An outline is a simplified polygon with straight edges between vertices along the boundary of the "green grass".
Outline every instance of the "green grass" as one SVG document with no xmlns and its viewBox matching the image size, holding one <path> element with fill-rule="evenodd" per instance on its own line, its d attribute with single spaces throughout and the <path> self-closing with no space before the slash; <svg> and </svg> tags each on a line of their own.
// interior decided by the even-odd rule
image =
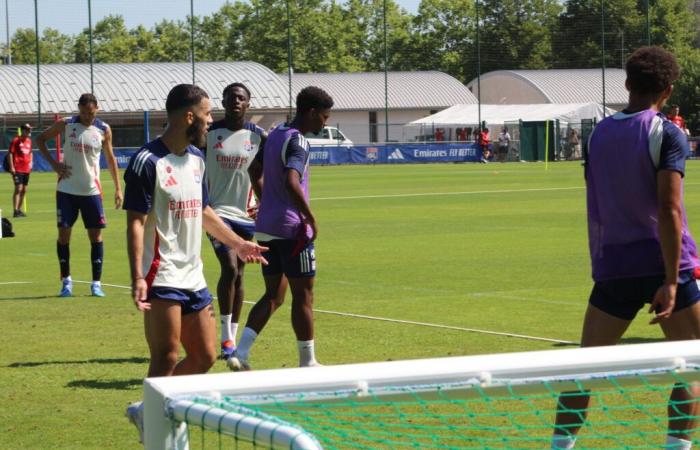
<svg viewBox="0 0 700 450">
<path fill-rule="evenodd" d="M 584 188 L 580 163 L 559 163 L 550 165 L 509 163 L 484 165 L 445 164 L 441 165 L 313 167 L 312 171 L 312 204 L 321 227 L 317 247 L 318 270 L 315 306 L 319 309 L 496 331 L 577 342 L 591 282 L 587 246 Z M 55 298 L 60 286 L 55 251 L 55 175 L 35 172 L 30 181 L 28 218 L 13 220 L 17 238 L 0 240 L 0 256 L 3 268 L 0 283 L 23 281 L 27 284 L 0 284 L 0 329 L 3 340 L 0 361 L 0 448 L 137 448 L 135 432 L 122 415 L 127 404 L 141 397 L 141 383 L 148 364 L 141 314 L 133 306 L 127 289 L 106 286 L 106 299 L 89 298 L 89 285 L 76 283 L 74 299 Z M 320 314 L 316 315 L 317 356 L 323 364 L 334 364 L 560 348 L 562 344 Z M 287 304 L 270 322 L 254 347 L 251 361 L 256 369 L 292 367 L 298 362 Z M 104 284 L 129 286 L 124 212 L 112 209 L 107 201 L 108 227 L 105 232 Z M 80 221 L 75 228 L 71 247 L 73 279 L 90 280 L 89 245 Z M 691 226 L 700 236 L 699 162 L 689 161 L 685 196 Z M 643 342 L 660 339 L 661 333 L 641 316 L 629 330 L 625 342 Z M 246 275 L 246 299 L 256 301 L 262 289 L 259 267 L 248 267 Z M 203 256 L 208 284 L 214 287 L 219 269 L 208 242 L 203 243 Z M 5 217 L 10 210 L 11 182 L 6 176 L 0 202 Z M 105 172 L 106 199 L 112 199 L 111 182 Z M 217 363 L 213 371 L 225 371 L 224 363 Z M 244 319 L 251 304 L 245 304 Z"/>
</svg>

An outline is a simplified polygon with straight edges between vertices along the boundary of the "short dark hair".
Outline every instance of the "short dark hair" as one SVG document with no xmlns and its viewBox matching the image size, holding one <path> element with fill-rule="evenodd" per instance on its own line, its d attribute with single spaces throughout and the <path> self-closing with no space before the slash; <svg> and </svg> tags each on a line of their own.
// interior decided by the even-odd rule
<svg viewBox="0 0 700 450">
<path fill-rule="evenodd" d="M 673 104 L 671 105 L 670 106 L 671 109 L 679 108 L 679 105 L 677 104 Z"/>
<path fill-rule="evenodd" d="M 314 86 L 308 86 L 300 91 L 296 99 L 296 108 L 298 114 L 304 114 L 312 109 L 323 110 L 332 108 L 334 103 L 331 96 L 321 88 Z"/>
<path fill-rule="evenodd" d="M 85 93 L 80 96 L 80 97 L 78 101 L 78 105 L 81 106 L 85 106 L 89 104 L 93 104 L 98 107 L 98 102 L 96 97 L 91 93 Z"/>
<path fill-rule="evenodd" d="M 223 98 L 225 98 L 232 93 L 235 88 L 239 88 L 244 89 L 248 96 L 249 101 L 251 97 L 251 93 L 249 89 L 242 83 L 238 82 L 234 82 L 225 87 L 223 91 Z"/>
<path fill-rule="evenodd" d="M 209 98 L 208 94 L 200 87 L 192 84 L 179 84 L 172 88 L 169 93 L 166 100 L 166 110 L 168 114 L 172 113 L 183 108 L 187 108 L 199 104 L 203 98 Z"/>
<path fill-rule="evenodd" d="M 643 94 L 659 94 L 675 82 L 680 77 L 680 68 L 674 55 L 660 47 L 653 46 L 639 48 L 628 58 L 625 68 L 630 91 Z"/>
</svg>

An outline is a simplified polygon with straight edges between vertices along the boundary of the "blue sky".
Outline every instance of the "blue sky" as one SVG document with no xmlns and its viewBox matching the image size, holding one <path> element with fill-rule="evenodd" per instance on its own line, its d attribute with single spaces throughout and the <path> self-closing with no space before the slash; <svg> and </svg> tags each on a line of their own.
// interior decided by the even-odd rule
<svg viewBox="0 0 700 450">
<path fill-rule="evenodd" d="M 175 20 L 185 18 L 190 12 L 190 0 L 92 0 L 92 10 L 93 24 L 105 16 L 111 14 L 119 14 L 123 16 L 129 29 L 141 23 L 148 28 L 163 19 Z M 39 18 L 39 29 L 50 27 L 56 29 L 65 34 L 76 34 L 88 26 L 87 0 L 38 0 Z M 34 28 L 34 4 L 33 0 L 0 0 L 0 41 L 4 42 L 6 38 L 5 1 L 9 8 L 9 25 L 10 35 L 18 28 Z M 194 0 L 194 15 L 207 15 L 217 10 L 224 4 L 226 0 Z M 410 12 L 415 13 L 420 0 L 394 0 L 401 6 Z"/>
</svg>

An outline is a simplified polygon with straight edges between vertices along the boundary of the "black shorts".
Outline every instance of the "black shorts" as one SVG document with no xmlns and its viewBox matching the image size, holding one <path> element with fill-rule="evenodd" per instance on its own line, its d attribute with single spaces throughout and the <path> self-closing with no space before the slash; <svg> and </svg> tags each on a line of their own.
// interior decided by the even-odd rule
<svg viewBox="0 0 700 450">
<path fill-rule="evenodd" d="M 21 173 L 15 172 L 13 175 L 13 180 L 15 185 L 28 185 L 29 181 L 29 173 Z"/>
<path fill-rule="evenodd" d="M 651 303 L 656 292 L 663 284 L 665 279 L 664 275 L 627 278 L 596 282 L 590 295 L 589 303 L 599 309 L 609 314 L 624 320 L 633 320 L 638 312 L 645 304 Z M 700 291 L 697 280 L 693 277 L 693 270 L 680 271 L 675 304 L 673 311 L 679 311 L 692 305 L 700 300 Z"/>
<path fill-rule="evenodd" d="M 296 239 L 275 239 L 269 241 L 259 242 L 259 245 L 270 248 L 262 254 L 268 262 L 268 265 L 262 265 L 262 272 L 264 276 L 284 274 L 287 278 L 305 278 L 314 277 L 316 273 L 315 250 L 313 241 L 302 245 Z"/>
</svg>

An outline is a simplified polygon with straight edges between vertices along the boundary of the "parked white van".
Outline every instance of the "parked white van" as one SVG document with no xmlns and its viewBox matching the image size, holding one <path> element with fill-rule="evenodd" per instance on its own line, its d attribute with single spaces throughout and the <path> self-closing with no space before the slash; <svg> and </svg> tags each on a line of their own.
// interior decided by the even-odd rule
<svg viewBox="0 0 700 450">
<path fill-rule="evenodd" d="M 354 143 L 350 140 L 336 127 L 326 126 L 318 134 L 308 133 L 306 134 L 306 138 L 311 146 L 339 146 L 350 147 Z"/>
</svg>

